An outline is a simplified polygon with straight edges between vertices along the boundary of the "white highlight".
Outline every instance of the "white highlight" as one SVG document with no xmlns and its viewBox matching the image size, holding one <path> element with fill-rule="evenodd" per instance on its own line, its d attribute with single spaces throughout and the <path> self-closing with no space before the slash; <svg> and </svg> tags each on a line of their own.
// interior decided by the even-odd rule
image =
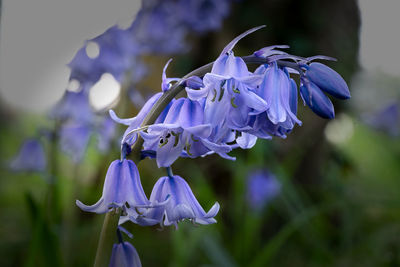
<svg viewBox="0 0 400 267">
<path fill-rule="evenodd" d="M 100 53 L 100 48 L 98 44 L 95 42 L 91 41 L 87 43 L 86 48 L 85 50 L 88 57 L 92 59 L 94 59 L 98 57 Z"/>
<path fill-rule="evenodd" d="M 72 79 L 74 80 L 70 80 L 68 85 L 67 88 L 68 91 L 79 92 L 80 90 L 80 82 L 78 80 Z"/>
<path fill-rule="evenodd" d="M 119 100 L 120 90 L 121 92 L 121 86 L 119 82 L 115 80 L 113 76 L 108 73 L 104 73 L 101 77 L 99 81 L 90 89 L 89 95 L 89 99 L 90 103 L 95 110 L 103 110 L 112 108 Z"/>
<path fill-rule="evenodd" d="M 330 142 L 336 145 L 342 144 L 350 140 L 354 133 L 354 124 L 352 118 L 345 114 L 341 114 L 338 116 L 333 120 L 329 122 L 325 129 L 325 136 L 329 142 Z"/>
</svg>

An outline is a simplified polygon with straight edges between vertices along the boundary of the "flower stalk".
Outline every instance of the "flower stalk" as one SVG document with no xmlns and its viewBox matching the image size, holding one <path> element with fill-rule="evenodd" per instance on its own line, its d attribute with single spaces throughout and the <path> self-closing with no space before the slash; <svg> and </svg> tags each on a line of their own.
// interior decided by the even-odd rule
<svg viewBox="0 0 400 267">
<path fill-rule="evenodd" d="M 121 213 L 121 209 L 117 208 L 107 213 L 106 213 L 101 232 L 95 259 L 94 267 L 107 267 L 109 264 L 113 245 L 115 242 L 117 237 L 116 232 L 118 225 L 119 220 Z"/>
</svg>

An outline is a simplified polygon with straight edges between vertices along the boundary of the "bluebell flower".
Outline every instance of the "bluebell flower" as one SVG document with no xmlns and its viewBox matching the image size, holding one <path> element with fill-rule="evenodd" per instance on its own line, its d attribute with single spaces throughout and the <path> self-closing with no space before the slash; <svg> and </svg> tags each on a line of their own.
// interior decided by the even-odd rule
<svg viewBox="0 0 400 267">
<path fill-rule="evenodd" d="M 163 94 L 161 92 L 154 95 L 149 99 L 148 99 L 139 112 L 135 117 L 127 119 L 122 119 L 117 116 L 114 111 L 110 110 L 110 115 L 113 120 L 119 123 L 129 126 L 124 135 L 121 143 L 126 143 L 131 146 L 136 140 L 138 132 L 133 131 L 140 127 L 144 119 L 153 106 L 159 99 Z M 177 78 L 166 78 L 166 70 L 168 66 L 172 59 L 170 59 L 165 65 L 163 70 L 161 87 L 163 92 L 168 91 L 171 85 L 171 82 L 180 80 Z M 155 123 L 163 121 L 170 107 L 173 103 L 175 99 L 173 99 L 164 110 Z"/>
<path fill-rule="evenodd" d="M 178 11 L 182 21 L 191 29 L 198 32 L 204 32 L 208 31 L 220 29 L 223 19 L 229 14 L 229 8 L 230 0 L 221 0 L 217 1 L 209 0 L 180 0 L 178 3 Z"/>
<path fill-rule="evenodd" d="M 376 111 L 372 113 L 365 114 L 362 118 L 364 122 L 370 126 L 375 129 L 380 130 L 392 136 L 400 136 L 400 104 L 397 102 L 392 102 L 381 107 Z"/>
<path fill-rule="evenodd" d="M 333 119 L 335 115 L 334 111 L 334 107 L 331 101 L 321 90 L 317 85 L 310 81 L 306 78 L 302 77 L 301 79 L 300 94 L 305 104 L 311 108 L 311 110 L 322 118 Z"/>
<path fill-rule="evenodd" d="M 178 7 L 178 3 L 174 1 L 155 1 L 147 0 L 142 2 L 142 8 L 138 13 L 130 28 L 131 33 L 139 45 L 142 53 L 153 54 L 162 54 L 181 53 L 187 49 L 187 45 L 184 39 L 188 29 L 185 27 L 177 14 Z"/>
<path fill-rule="evenodd" d="M 100 125 L 97 130 L 98 145 L 98 149 L 103 153 L 108 151 L 110 147 L 112 141 L 116 133 L 116 122 L 109 117 L 105 117 L 102 121 Z"/>
<path fill-rule="evenodd" d="M 162 82 L 161 87 L 163 92 L 168 91 L 171 86 L 171 82 L 181 80 L 178 78 L 167 78 L 166 74 L 166 70 L 169 64 L 172 60 L 173 59 L 169 59 L 165 66 L 164 65 L 162 76 Z"/>
<path fill-rule="evenodd" d="M 256 93 L 267 102 L 266 111 L 249 117 L 248 124 L 251 128 L 248 132 L 260 138 L 267 139 L 272 135 L 286 138 L 286 134 L 290 132 L 296 123 L 302 125 L 301 121 L 297 117 L 297 101 L 298 95 L 297 90 L 297 86 L 294 80 L 290 78 L 286 70 L 279 68 L 276 63 L 271 63 L 268 67 L 262 66 L 255 71 L 258 73 L 263 74 L 263 79 Z M 252 112 L 253 115 L 256 112 Z"/>
<path fill-rule="evenodd" d="M 277 63 L 271 63 L 266 69 L 262 82 L 257 91 L 257 94 L 263 98 L 267 103 L 266 112 L 270 121 L 274 124 L 278 124 L 287 122 L 294 125 L 295 123 L 302 124 L 295 114 L 297 111 L 297 87 L 295 83 L 282 69 L 278 68 Z"/>
<path fill-rule="evenodd" d="M 100 35 L 86 42 L 84 46 L 78 51 L 73 59 L 68 65 L 71 69 L 70 80 L 74 79 L 78 81 L 82 84 L 93 84 L 97 82 L 104 73 L 111 73 L 117 81 L 121 81 L 126 70 L 130 68 L 135 63 L 136 65 L 136 57 L 140 50 L 129 29 L 121 29 L 117 26 L 113 26 Z M 86 51 L 86 46 L 91 42 L 97 45 L 99 49 L 99 54 L 94 58 L 89 57 Z"/>
<path fill-rule="evenodd" d="M 114 244 L 113 246 L 109 267 L 142 267 L 141 262 L 138 254 L 136 250 L 133 246 L 133 245 L 128 242 L 122 242 L 120 243 Z"/>
<path fill-rule="evenodd" d="M 135 117 L 126 119 L 122 119 L 117 116 L 113 110 L 109 111 L 111 118 L 118 123 L 123 124 L 129 126 L 125 132 L 122 139 L 122 144 L 127 143 L 125 144 L 132 145 L 136 142 L 137 138 L 139 132 L 135 130 L 139 129 L 144 119 L 153 106 L 158 100 L 162 95 L 163 93 L 159 92 L 151 97 L 143 106 L 139 113 Z M 157 119 L 155 123 L 158 123 L 163 121 L 168 111 L 172 104 L 173 104 L 174 100 L 172 100 L 163 111 Z"/>
<path fill-rule="evenodd" d="M 208 138 L 212 129 L 210 124 L 204 123 L 204 111 L 200 102 L 191 100 L 186 98 L 180 98 L 172 104 L 164 120 L 149 127 L 146 132 L 142 132 L 141 135 L 145 141 L 144 146 L 144 150 L 152 150 L 156 151 L 156 159 L 159 167 L 168 167 L 180 156 L 184 156 L 194 158 L 205 154 L 211 150 L 217 153 L 226 153 L 231 150 L 228 146 L 211 142 Z"/>
<path fill-rule="evenodd" d="M 200 205 L 186 181 L 179 176 L 175 175 L 169 176 L 161 177 L 154 186 L 150 197 L 150 201 L 156 203 L 164 202 L 166 204 L 153 209 L 148 209 L 145 213 L 140 214 L 131 209 L 128 212 L 130 220 L 137 224 L 145 226 L 160 223 L 165 226 L 174 225 L 177 227 L 177 223 L 183 220 L 187 219 L 199 224 L 209 224 L 216 223 L 215 217 L 219 210 L 219 205 L 217 201 L 207 213 L 206 213 Z"/>
<path fill-rule="evenodd" d="M 49 116 L 53 119 L 57 119 L 62 121 L 66 121 L 68 120 L 81 123 L 88 123 L 92 121 L 94 117 L 92 109 L 89 102 L 88 93 L 86 90 L 82 90 L 78 92 L 66 91 L 61 99 L 53 108 L 50 112 Z"/>
<path fill-rule="evenodd" d="M 9 167 L 14 171 L 28 171 L 41 172 L 45 170 L 47 161 L 44 149 L 42 145 L 38 139 L 32 138 L 26 140 L 22 145 L 18 153 L 11 161 Z"/>
<path fill-rule="evenodd" d="M 132 208 L 141 208 L 150 207 L 151 203 L 146 196 L 142 187 L 138 170 L 133 161 L 125 159 L 121 160 L 116 160 L 111 163 L 107 172 L 103 188 L 102 196 L 97 203 L 91 206 L 88 206 L 77 200 L 76 203 L 78 207 L 85 211 L 99 213 L 105 213 L 109 211 L 113 208 L 125 208 L 127 203 Z"/>
<path fill-rule="evenodd" d="M 223 124 L 226 120 L 226 126 L 233 129 L 242 128 L 246 126 L 249 112 L 253 110 L 260 112 L 266 109 L 267 103 L 253 91 L 261 81 L 261 76 L 255 75 L 248 71 L 247 66 L 242 58 L 234 56 L 232 49 L 240 39 L 262 27 L 257 27 L 243 33 L 230 42 L 224 49 L 213 65 L 211 72 L 206 74 L 203 79 L 204 87 L 198 90 L 186 90 L 190 99 L 197 100 L 206 97 L 205 112 L 205 121 L 209 123 L 214 127 Z"/>
<path fill-rule="evenodd" d="M 85 124 L 72 123 L 68 123 L 63 125 L 60 130 L 60 144 L 61 150 L 69 156 L 75 163 L 79 163 L 82 159 L 87 149 L 90 138 L 92 131 L 91 127 Z"/>
<path fill-rule="evenodd" d="M 279 194 L 281 189 L 281 184 L 272 173 L 267 170 L 263 169 L 258 169 L 260 170 L 255 170 L 249 173 L 247 180 L 247 191 L 246 196 L 248 204 L 252 209 L 256 210 L 260 210 Z"/>
<path fill-rule="evenodd" d="M 350 94 L 348 86 L 344 80 L 337 72 L 325 65 L 317 62 L 312 62 L 309 66 L 303 65 L 306 69 L 305 75 L 308 79 L 310 81 L 319 87 L 323 91 L 337 98 L 342 99 L 346 99 L 350 98 Z"/>
</svg>

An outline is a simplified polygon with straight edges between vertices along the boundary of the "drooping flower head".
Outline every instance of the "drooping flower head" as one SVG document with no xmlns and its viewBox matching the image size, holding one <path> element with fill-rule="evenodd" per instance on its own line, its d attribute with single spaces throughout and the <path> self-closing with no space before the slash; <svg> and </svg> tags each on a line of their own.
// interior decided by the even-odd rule
<svg viewBox="0 0 400 267">
<path fill-rule="evenodd" d="M 247 66 L 242 58 L 234 56 L 232 49 L 238 41 L 247 35 L 257 30 L 263 26 L 249 30 L 240 35 L 230 42 L 224 49 L 213 65 L 211 72 L 206 74 L 203 79 L 204 87 L 199 90 L 187 90 L 188 97 L 194 100 L 198 100 L 201 98 L 206 98 L 205 107 L 205 121 L 210 123 L 214 127 L 223 125 L 226 121 L 226 126 L 234 129 L 244 127 L 247 121 L 248 113 L 252 110 L 263 111 L 267 105 L 265 101 L 258 96 L 253 90 L 257 87 L 262 77 L 258 75 L 254 75 L 248 71 Z"/>
<path fill-rule="evenodd" d="M 98 146 L 98 150 L 99 148 L 100 152 L 104 153 L 109 150 L 110 146 L 112 145 L 111 143 L 116 133 L 116 126 L 117 126 L 114 120 L 113 120 L 109 117 L 103 119 L 100 125 L 97 130 Z"/>
<path fill-rule="evenodd" d="M 168 54 L 179 53 L 187 50 L 187 44 L 184 39 L 188 29 L 182 24 L 177 11 L 180 5 L 175 1 L 164 0 L 162 1 L 147 0 L 142 2 L 142 8 L 138 13 L 130 28 L 131 33 L 140 46 L 142 53 L 153 54 Z"/>
<path fill-rule="evenodd" d="M 113 246 L 109 267 L 142 267 L 141 262 L 138 254 L 136 250 L 133 246 L 133 245 L 128 242 L 122 242 L 120 243 L 114 244 Z"/>
<path fill-rule="evenodd" d="M 269 138 L 269 135 L 279 136 L 286 139 L 286 133 L 290 132 L 296 123 L 301 125 L 301 121 L 297 117 L 297 86 L 293 79 L 290 78 L 286 70 L 279 68 L 276 62 L 274 62 L 267 66 L 262 65 L 255 71 L 263 75 L 263 79 L 256 93 L 267 102 L 266 110 L 260 113 L 249 117 L 249 125 L 253 126 L 249 132 L 260 138 Z"/>
<path fill-rule="evenodd" d="M 61 99 L 54 107 L 50 112 L 49 116 L 53 119 L 57 119 L 61 121 L 72 121 L 82 123 L 88 123 L 92 121 L 94 116 L 92 109 L 89 102 L 88 92 L 82 89 L 81 91 L 77 92 L 70 91 L 66 91 Z"/>
<path fill-rule="evenodd" d="M 131 208 L 144 207 L 148 207 L 152 205 L 147 198 L 142 187 L 137 166 L 130 160 L 124 159 L 122 160 L 116 160 L 111 163 L 106 175 L 102 196 L 97 203 L 91 206 L 88 206 L 77 200 L 76 203 L 82 210 L 90 212 L 101 213 L 105 213 L 114 208 L 124 208 L 127 203 Z"/>
<path fill-rule="evenodd" d="M 207 213 L 206 213 L 197 200 L 186 181 L 182 177 L 176 175 L 161 177 L 154 186 L 149 200 L 154 203 L 165 203 L 165 205 L 150 209 L 140 215 L 132 209 L 129 209 L 128 214 L 131 221 L 140 225 L 153 225 L 159 223 L 166 226 L 173 225 L 177 227 L 177 223 L 183 220 L 187 219 L 199 224 L 209 224 L 216 223 L 215 217 L 219 210 L 219 205 L 217 201 Z"/>
<path fill-rule="evenodd" d="M 87 149 L 91 134 L 91 127 L 85 124 L 71 123 L 67 123 L 62 126 L 60 130 L 60 144 L 61 150 L 65 153 L 72 159 L 74 163 L 79 163 L 84 156 Z"/>
<path fill-rule="evenodd" d="M 230 151 L 230 147 L 213 143 L 207 139 L 211 133 L 211 125 L 204 123 L 204 111 L 200 102 L 191 100 L 186 98 L 180 98 L 172 104 L 165 118 L 162 122 L 150 126 L 147 131 L 141 134 L 145 141 L 144 146 L 144 150 L 152 150 L 156 151 L 157 159 L 157 163 L 159 167 L 168 167 L 180 156 L 190 157 L 194 158 L 205 154 L 212 150 L 218 153 L 226 153 Z"/>
<path fill-rule="evenodd" d="M 11 161 L 9 167 L 14 171 L 26 171 L 41 172 L 45 170 L 47 161 L 44 149 L 42 145 L 38 139 L 32 138 L 26 140 L 22 145 L 18 153 Z"/>
<path fill-rule="evenodd" d="M 128 145 L 132 145 L 136 142 L 138 132 L 134 131 L 140 127 L 144 119 L 153 106 L 158 100 L 162 95 L 162 93 L 161 92 L 154 95 L 144 104 L 142 108 L 139 112 L 135 117 L 126 119 L 122 119 L 117 116 L 113 110 L 109 110 L 110 116 L 115 122 L 129 126 L 125 132 L 122 139 L 122 143 L 127 143 Z M 166 109 L 166 111 L 169 107 L 169 104 Z M 162 117 L 162 115 L 159 116 Z"/>
<path fill-rule="evenodd" d="M 220 28 L 223 20 L 229 13 L 229 0 L 221 0 L 217 1 L 207 0 L 180 0 L 178 7 L 179 8 L 178 12 L 182 19 L 182 21 L 188 25 L 188 27 L 198 32 L 204 32 Z"/>
<path fill-rule="evenodd" d="M 75 56 L 68 65 L 71 70 L 70 79 L 79 81 L 81 85 L 92 85 L 96 83 L 104 73 L 110 73 L 117 81 L 121 81 L 124 73 L 132 64 L 139 65 L 140 63 L 136 58 L 136 56 L 139 52 L 139 48 L 129 29 L 122 29 L 117 26 L 113 26 L 100 35 L 90 40 L 85 42 L 84 46 L 77 52 Z M 87 52 L 92 47 L 98 50 L 92 56 Z"/>
<path fill-rule="evenodd" d="M 391 103 L 381 106 L 377 111 L 370 113 L 364 115 L 362 119 L 367 124 L 374 129 L 382 131 L 387 134 L 391 136 L 396 137 L 400 135 L 400 102 L 391 102 Z"/>
<path fill-rule="evenodd" d="M 252 209 L 256 210 L 260 210 L 267 205 L 269 201 L 276 197 L 280 192 L 281 188 L 281 184 L 279 182 L 273 174 L 267 170 L 263 169 L 258 169 L 260 170 L 255 170 L 249 173 L 247 180 L 247 193 L 246 197 L 247 197 L 248 204 Z"/>
</svg>

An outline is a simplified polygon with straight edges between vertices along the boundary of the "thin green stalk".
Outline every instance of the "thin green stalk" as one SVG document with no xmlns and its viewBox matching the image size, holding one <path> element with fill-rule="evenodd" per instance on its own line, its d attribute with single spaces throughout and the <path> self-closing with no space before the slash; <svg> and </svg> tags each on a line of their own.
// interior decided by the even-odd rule
<svg viewBox="0 0 400 267">
<path fill-rule="evenodd" d="M 109 266 L 110 259 L 113 245 L 116 241 L 117 237 L 116 232 L 118 225 L 119 218 L 121 214 L 121 210 L 118 208 L 107 213 L 106 213 L 99 240 L 96 256 L 94 264 L 94 267 L 105 267 Z"/>
<path fill-rule="evenodd" d="M 59 197 L 59 187 L 57 179 L 58 173 L 58 147 L 59 137 L 58 133 L 60 128 L 60 123 L 56 121 L 53 132 L 52 132 L 50 149 L 48 158 L 50 158 L 49 183 L 45 199 L 46 213 L 47 218 L 51 224 L 52 223 L 58 222 L 60 213 L 59 208 L 60 208 Z"/>
</svg>

